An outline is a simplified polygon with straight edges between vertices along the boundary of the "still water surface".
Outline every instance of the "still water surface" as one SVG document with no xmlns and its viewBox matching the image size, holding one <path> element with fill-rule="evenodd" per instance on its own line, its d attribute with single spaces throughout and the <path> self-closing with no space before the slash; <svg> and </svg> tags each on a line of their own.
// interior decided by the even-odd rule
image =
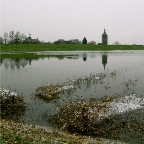
<svg viewBox="0 0 144 144">
<path fill-rule="evenodd" d="M 23 120 L 27 123 L 45 126 L 49 125 L 47 120 L 45 116 L 49 113 L 55 113 L 56 101 L 67 101 L 70 99 L 77 100 L 80 96 L 84 99 L 92 99 L 105 96 L 105 95 L 128 96 L 133 93 L 140 97 L 144 97 L 144 51 L 125 51 L 91 52 L 93 51 L 86 52 L 79 51 L 75 52 L 40 52 L 36 53 L 39 54 L 47 55 L 43 58 L 31 59 L 20 59 L 2 58 L 0 62 L 1 83 L 0 86 L 1 87 L 15 91 L 19 94 L 24 96 L 25 100 L 28 104 L 28 108 L 26 112 Z M 91 73 L 96 75 L 100 73 L 104 73 L 107 74 L 106 78 L 102 82 L 97 84 L 91 84 L 83 85 L 71 94 L 71 96 L 62 97 L 61 99 L 55 100 L 51 102 L 47 102 L 38 98 L 34 95 L 36 88 L 44 85 L 57 84 L 62 84 L 80 78 L 88 77 Z M 139 110 L 143 116 L 144 107 Z M 144 116 L 140 118 L 144 121 Z M 111 74 L 114 73 L 114 75 Z"/>
</svg>

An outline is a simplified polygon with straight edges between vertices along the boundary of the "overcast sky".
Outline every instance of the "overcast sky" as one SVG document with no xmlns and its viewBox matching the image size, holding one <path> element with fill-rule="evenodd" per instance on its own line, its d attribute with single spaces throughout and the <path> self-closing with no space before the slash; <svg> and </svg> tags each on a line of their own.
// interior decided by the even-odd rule
<svg viewBox="0 0 144 144">
<path fill-rule="evenodd" d="M 0 21 L 1 27 L 0 35 L 2 36 L 4 32 L 8 32 L 12 30 L 17 31 L 26 35 L 27 37 L 30 33 L 33 38 L 39 38 L 39 40 L 49 41 L 52 42 L 61 39 L 69 40 L 70 39 L 77 39 L 82 40 L 84 36 L 89 41 L 95 41 L 100 44 L 101 40 L 101 36 L 105 27 L 108 36 L 109 44 L 115 43 L 113 42 L 118 41 L 122 44 L 144 44 L 144 0 L 1 0 L 1 17 Z"/>
</svg>

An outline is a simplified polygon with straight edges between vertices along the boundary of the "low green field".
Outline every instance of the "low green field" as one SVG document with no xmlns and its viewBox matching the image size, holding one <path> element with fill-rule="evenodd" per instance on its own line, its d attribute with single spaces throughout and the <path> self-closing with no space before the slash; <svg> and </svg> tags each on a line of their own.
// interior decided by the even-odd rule
<svg viewBox="0 0 144 144">
<path fill-rule="evenodd" d="M 144 46 L 132 45 L 106 45 L 108 46 L 102 45 L 94 45 L 86 44 L 88 45 L 78 44 L 3 44 L 0 46 L 1 48 L 1 52 L 27 52 L 44 51 L 74 51 L 81 50 L 79 51 L 84 50 L 93 50 L 91 51 L 95 50 L 99 51 L 116 50 L 144 50 Z"/>
</svg>

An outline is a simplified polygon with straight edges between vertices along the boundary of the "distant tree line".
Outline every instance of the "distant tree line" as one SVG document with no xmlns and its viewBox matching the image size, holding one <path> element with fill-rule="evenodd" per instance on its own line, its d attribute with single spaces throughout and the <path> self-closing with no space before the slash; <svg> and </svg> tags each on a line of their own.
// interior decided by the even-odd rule
<svg viewBox="0 0 144 144">
<path fill-rule="evenodd" d="M 27 37 L 23 34 L 22 34 L 18 31 L 15 33 L 13 30 L 9 32 L 10 33 L 5 32 L 2 37 L 1 35 L 0 38 L 0 44 L 20 44 L 24 42 Z"/>
<path fill-rule="evenodd" d="M 5 32 L 2 37 L 1 35 L 0 38 L 0 44 L 32 44 L 43 43 L 39 41 L 37 37 L 37 39 L 32 39 L 30 35 L 28 38 L 25 34 L 21 34 L 19 31 L 15 32 L 13 30 L 9 32 L 10 33 Z"/>
<path fill-rule="evenodd" d="M 74 39 L 68 40 L 60 39 L 54 42 L 54 44 L 95 44 L 96 46 L 96 42 L 94 41 L 87 42 L 87 39 L 84 37 L 82 41 L 82 42 L 78 39 Z"/>
<path fill-rule="evenodd" d="M 54 44 L 82 44 L 80 43 L 82 42 L 77 39 L 68 40 L 60 39 L 56 41 L 55 40 Z"/>
<path fill-rule="evenodd" d="M 0 44 L 31 44 L 38 43 L 45 44 L 43 43 L 48 44 L 96 44 L 96 42 L 94 41 L 92 41 L 88 43 L 86 38 L 84 37 L 82 41 L 81 41 L 78 39 L 72 39 L 68 40 L 60 39 L 56 41 L 55 41 L 52 43 L 48 41 L 49 42 L 39 41 L 37 37 L 37 39 L 32 39 L 30 34 L 28 38 L 25 34 L 21 34 L 19 31 L 15 32 L 13 30 L 11 31 L 9 33 L 5 32 L 2 37 L 1 35 L 0 38 Z"/>
</svg>

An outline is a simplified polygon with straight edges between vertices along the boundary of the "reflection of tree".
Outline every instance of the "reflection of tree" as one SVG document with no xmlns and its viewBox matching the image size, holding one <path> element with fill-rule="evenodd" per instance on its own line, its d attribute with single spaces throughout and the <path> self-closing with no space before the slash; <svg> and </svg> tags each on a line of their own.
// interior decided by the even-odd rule
<svg viewBox="0 0 144 144">
<path fill-rule="evenodd" d="M 64 58 L 64 56 L 58 56 L 56 57 L 60 60 L 63 60 Z"/>
<path fill-rule="evenodd" d="M 2 65 L 3 64 L 6 69 L 10 68 L 13 69 L 17 68 L 18 69 L 22 67 L 24 67 L 29 64 L 30 66 L 31 62 L 31 59 L 27 59 L 13 58 L 9 58 L 5 59 L 1 59 L 0 64 Z"/>
<path fill-rule="evenodd" d="M 3 60 L 4 59 L 0 58 L 0 65 L 2 65 Z"/>
<path fill-rule="evenodd" d="M 38 61 L 36 60 L 42 59 L 42 60 L 46 58 L 47 57 L 40 57 L 36 58 L 1 58 L 0 61 L 0 65 L 4 65 L 5 69 L 9 69 L 7 68 L 13 69 L 17 68 L 18 69 L 26 66 L 27 65 L 31 65 L 31 64 L 33 60 Z M 64 59 L 64 56 L 51 56 L 47 58 L 55 57 L 59 59 L 60 60 Z"/>
<path fill-rule="evenodd" d="M 18 68 L 17 69 L 27 66 L 25 65 L 31 65 L 31 64 L 33 60 L 37 61 L 41 59 L 42 60 L 46 58 L 48 59 L 52 58 L 56 58 L 60 60 L 63 60 L 65 58 L 70 58 L 66 55 L 52 55 L 48 56 L 41 56 L 34 58 L 0 58 L 0 66 L 3 65 L 4 65 L 5 69 L 11 68 L 12 69 Z M 76 58 L 72 55 L 71 58 L 74 59 Z"/>
<path fill-rule="evenodd" d="M 87 53 L 83 53 L 83 61 L 86 61 L 87 59 Z"/>
<path fill-rule="evenodd" d="M 29 65 L 31 65 L 31 63 L 32 59 L 29 59 Z"/>
<path fill-rule="evenodd" d="M 102 54 L 102 63 L 104 67 L 104 69 L 105 69 L 107 62 L 107 56 L 108 58 L 107 54 Z"/>
</svg>

